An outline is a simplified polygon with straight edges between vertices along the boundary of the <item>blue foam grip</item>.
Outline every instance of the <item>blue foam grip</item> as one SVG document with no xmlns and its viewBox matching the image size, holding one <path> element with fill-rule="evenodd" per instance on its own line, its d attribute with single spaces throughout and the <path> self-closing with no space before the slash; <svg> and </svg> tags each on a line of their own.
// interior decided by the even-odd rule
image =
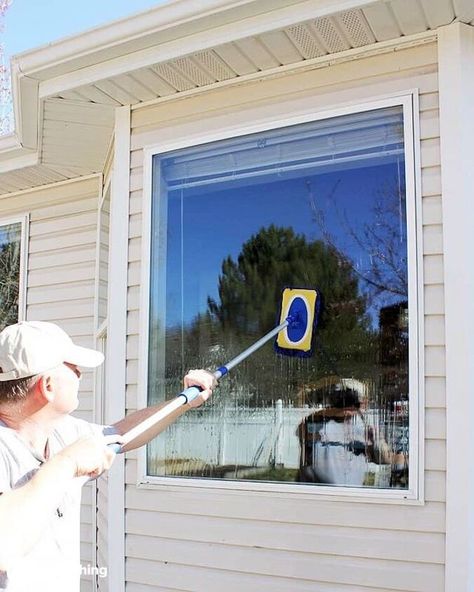
<svg viewBox="0 0 474 592">
<path fill-rule="evenodd" d="M 186 401 L 184 402 L 188 403 L 192 401 L 198 397 L 199 395 L 204 389 L 201 388 L 197 386 L 191 386 L 193 387 L 189 387 L 180 393 L 178 396 L 182 396 L 184 397 Z"/>
</svg>

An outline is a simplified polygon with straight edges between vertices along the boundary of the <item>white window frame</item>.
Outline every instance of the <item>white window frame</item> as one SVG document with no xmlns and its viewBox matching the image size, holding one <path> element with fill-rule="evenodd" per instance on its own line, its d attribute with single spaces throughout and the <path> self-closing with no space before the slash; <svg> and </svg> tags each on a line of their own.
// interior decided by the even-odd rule
<svg viewBox="0 0 474 592">
<path fill-rule="evenodd" d="M 103 208 L 104 204 L 107 199 L 111 200 L 111 179 L 109 178 L 107 182 L 102 187 L 97 210 L 97 227 L 96 250 L 95 273 L 94 300 L 95 305 L 94 310 L 94 327 L 95 339 L 99 340 L 107 327 L 108 315 L 108 309 L 104 319 L 100 322 L 99 320 L 100 308 L 99 299 L 100 301 L 100 266 L 102 262 L 100 255 L 101 239 L 101 225 L 104 215 Z M 110 256 L 110 225 L 109 228 L 109 244 L 108 253 Z M 108 307 L 108 293 L 107 295 L 107 309 Z M 110 224 L 110 211 L 109 213 L 109 226 Z M 107 259 L 107 267 L 109 263 Z"/>
<path fill-rule="evenodd" d="M 355 102 L 327 110 L 315 111 L 310 108 L 290 117 L 276 117 L 244 126 L 221 128 L 217 131 L 179 137 L 169 142 L 144 147 L 144 159 L 142 261 L 147 263 L 150 259 L 151 239 L 151 220 L 153 156 L 211 142 L 279 128 L 387 107 L 403 106 L 406 191 L 407 227 L 408 285 L 412 287 L 409 291 L 409 393 L 409 452 L 410 464 L 408 489 L 372 489 L 305 484 L 279 483 L 257 483 L 245 481 L 155 476 L 147 474 L 147 447 L 142 447 L 137 453 L 137 487 L 148 488 L 163 488 L 170 491 L 185 487 L 215 490 L 229 490 L 245 492 L 264 492 L 301 498 L 301 496 L 367 502 L 424 504 L 424 384 L 423 275 L 421 206 L 421 182 L 418 90 L 412 89 L 362 102 Z M 139 377 L 138 407 L 147 407 L 149 315 L 150 265 L 144 263 L 142 270 L 140 313 Z M 172 397 L 172 393 L 167 393 L 167 398 Z"/>
<path fill-rule="evenodd" d="M 22 214 L 22 215 L 5 218 L 0 218 L 0 227 L 12 224 L 21 224 L 20 239 L 20 261 L 19 284 L 18 311 L 18 321 L 26 320 L 26 304 L 27 300 L 26 296 L 27 284 L 28 250 L 29 228 L 29 214 Z"/>
</svg>

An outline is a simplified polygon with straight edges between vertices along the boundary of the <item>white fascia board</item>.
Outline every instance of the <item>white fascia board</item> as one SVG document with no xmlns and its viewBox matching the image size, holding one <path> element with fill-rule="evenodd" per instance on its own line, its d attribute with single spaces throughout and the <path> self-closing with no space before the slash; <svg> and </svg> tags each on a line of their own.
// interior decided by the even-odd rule
<svg viewBox="0 0 474 592">
<path fill-rule="evenodd" d="M 141 38 L 137 38 L 135 45 L 129 43 L 137 33 L 132 30 L 127 33 L 129 28 L 128 21 L 121 21 L 110 26 L 123 28 L 121 40 L 124 51 L 120 54 L 117 45 L 113 47 L 102 45 L 101 59 L 78 69 L 70 69 L 71 64 L 67 64 L 68 56 L 64 58 L 64 73 L 40 82 L 40 97 L 43 98 L 111 77 L 179 57 L 231 41 L 289 26 L 303 21 L 373 4 L 373 0 L 306 0 L 302 1 L 290 0 L 251 0 L 251 2 L 226 2 L 215 0 L 207 0 L 206 5 L 221 4 L 220 13 L 227 9 L 244 6 L 246 16 L 242 17 L 242 11 L 234 11 L 231 21 L 220 24 L 216 11 L 213 15 L 207 10 L 195 15 L 195 21 L 189 23 L 186 29 L 178 28 L 182 21 L 175 21 L 176 36 L 166 34 L 167 41 L 159 43 L 159 27 L 152 21 L 146 30 L 141 31 Z M 197 18 L 209 16 L 208 26 L 195 31 Z M 73 56 L 80 57 L 83 41 L 81 36 L 72 39 L 78 44 Z M 140 49 L 143 44 L 143 37 L 154 35 L 155 40 L 152 46 Z M 28 72 L 37 77 L 31 68 L 32 64 L 21 61 L 22 72 Z M 62 54 L 57 46 L 54 65 L 58 65 L 58 56 Z M 182 2 L 175 2 L 166 6 L 179 6 Z M 172 27 L 166 23 L 166 28 Z"/>
</svg>

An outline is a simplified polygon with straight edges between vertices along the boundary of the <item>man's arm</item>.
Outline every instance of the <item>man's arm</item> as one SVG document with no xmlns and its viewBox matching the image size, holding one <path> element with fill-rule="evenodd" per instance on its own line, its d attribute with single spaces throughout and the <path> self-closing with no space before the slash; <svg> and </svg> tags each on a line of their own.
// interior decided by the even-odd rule
<svg viewBox="0 0 474 592">
<path fill-rule="evenodd" d="M 149 442 L 190 409 L 200 406 L 211 396 L 213 388 L 216 386 L 217 382 L 213 374 L 204 370 L 191 370 L 184 378 L 184 387 L 195 386 L 201 387 L 202 391 L 198 397 L 191 403 L 186 404 L 175 410 L 166 417 L 158 422 L 142 434 L 122 447 L 123 452 L 135 449 Z M 136 411 L 112 425 L 117 434 L 123 435 L 141 423 L 146 419 L 167 405 L 170 401 Z"/>
<path fill-rule="evenodd" d="M 0 496 L 0 571 L 8 571 L 14 563 L 30 551 L 38 542 L 48 521 L 60 502 L 65 492 L 75 477 L 95 477 L 111 466 L 115 455 L 106 445 L 107 440 L 101 437 L 89 436 L 80 439 L 65 448 L 41 466 L 30 480 L 22 486 L 5 492 Z"/>
</svg>

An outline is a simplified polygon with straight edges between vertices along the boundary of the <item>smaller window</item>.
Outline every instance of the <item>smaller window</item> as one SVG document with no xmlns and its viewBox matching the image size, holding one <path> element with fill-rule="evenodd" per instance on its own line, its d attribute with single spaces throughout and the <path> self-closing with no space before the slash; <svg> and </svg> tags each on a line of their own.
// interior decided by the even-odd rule
<svg viewBox="0 0 474 592">
<path fill-rule="evenodd" d="M 21 274 L 21 249 L 22 223 L 19 221 L 8 223 L 0 223 L 0 331 L 6 326 L 18 321 L 20 314 L 20 296 Z"/>
</svg>

